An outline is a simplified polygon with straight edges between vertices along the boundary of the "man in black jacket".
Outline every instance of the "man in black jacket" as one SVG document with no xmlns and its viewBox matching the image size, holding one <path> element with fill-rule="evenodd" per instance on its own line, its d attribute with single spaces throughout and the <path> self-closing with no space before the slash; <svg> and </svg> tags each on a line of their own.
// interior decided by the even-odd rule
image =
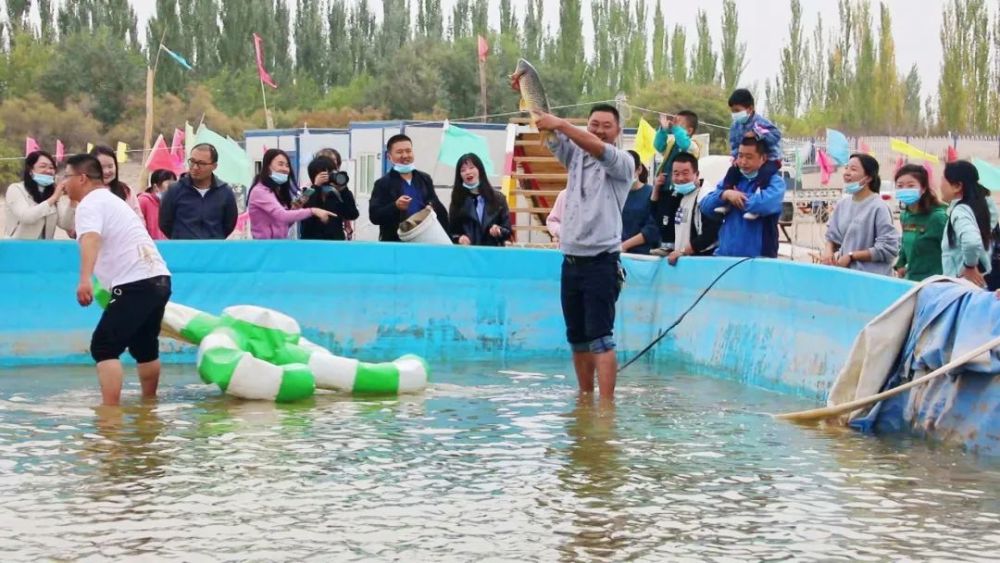
<svg viewBox="0 0 1000 563">
<path fill-rule="evenodd" d="M 433 181 L 429 175 L 415 169 L 413 165 L 414 159 L 412 141 L 407 136 L 400 134 L 392 137 L 387 141 L 386 154 L 392 164 L 392 170 L 375 182 L 369 204 L 369 217 L 372 223 L 379 226 L 379 240 L 399 242 L 398 229 L 399 223 L 430 205 L 436 214 L 438 220 L 445 232 L 449 230 L 447 211 L 435 193 Z"/>
<path fill-rule="evenodd" d="M 189 173 L 184 175 L 163 194 L 160 208 L 159 225 L 162 232 L 170 239 L 194 239 L 199 240 L 227 238 L 235 229 L 238 212 L 235 196 L 231 188 L 213 175 L 218 163 L 218 154 L 213 145 L 200 143 L 192 149 L 189 160 Z"/>
</svg>

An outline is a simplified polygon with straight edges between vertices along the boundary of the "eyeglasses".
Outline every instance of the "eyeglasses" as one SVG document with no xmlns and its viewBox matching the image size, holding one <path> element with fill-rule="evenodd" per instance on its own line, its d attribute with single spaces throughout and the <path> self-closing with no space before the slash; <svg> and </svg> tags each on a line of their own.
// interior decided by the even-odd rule
<svg viewBox="0 0 1000 563">
<path fill-rule="evenodd" d="M 190 168 L 198 167 L 198 168 L 211 166 L 215 164 L 214 162 L 205 162 L 199 161 L 192 159 L 188 159 L 188 164 Z"/>
</svg>

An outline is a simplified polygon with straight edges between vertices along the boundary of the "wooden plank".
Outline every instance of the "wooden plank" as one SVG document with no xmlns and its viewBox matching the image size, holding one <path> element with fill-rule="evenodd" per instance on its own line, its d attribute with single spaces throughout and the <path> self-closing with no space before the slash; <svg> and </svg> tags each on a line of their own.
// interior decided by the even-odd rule
<svg viewBox="0 0 1000 563">
<path fill-rule="evenodd" d="M 520 163 L 549 163 L 556 164 L 562 167 L 562 164 L 553 156 L 515 156 L 513 161 Z"/>
<path fill-rule="evenodd" d="M 568 173 L 516 173 L 512 175 L 512 178 L 520 180 L 560 180 L 564 181 L 568 179 Z"/>
<path fill-rule="evenodd" d="M 551 212 L 552 208 L 550 207 L 528 207 L 526 208 L 511 208 L 510 211 L 514 213 L 536 213 L 547 214 Z"/>
<path fill-rule="evenodd" d="M 537 196 L 557 196 L 563 190 L 544 190 L 522 189 L 515 189 L 511 191 L 515 195 L 521 195 L 526 197 Z"/>
<path fill-rule="evenodd" d="M 525 231 L 544 232 L 548 232 L 548 228 L 543 225 L 514 225 L 513 228 L 516 231 Z"/>
</svg>

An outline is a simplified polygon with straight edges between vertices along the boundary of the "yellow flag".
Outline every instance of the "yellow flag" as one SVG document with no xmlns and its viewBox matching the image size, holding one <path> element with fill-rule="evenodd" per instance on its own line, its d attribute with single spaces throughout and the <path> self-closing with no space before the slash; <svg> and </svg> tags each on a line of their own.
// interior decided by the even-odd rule
<svg viewBox="0 0 1000 563">
<path fill-rule="evenodd" d="M 127 162 L 128 158 L 128 153 L 127 155 L 128 148 L 127 144 L 119 141 L 117 144 L 116 157 L 118 164 Z"/>
<path fill-rule="evenodd" d="M 654 139 L 656 132 L 652 126 L 643 118 L 640 117 L 636 136 L 634 140 L 634 149 L 640 156 L 643 163 L 647 163 L 651 162 L 656 152 L 654 146 Z"/>
<path fill-rule="evenodd" d="M 87 147 L 86 151 L 88 154 L 93 150 L 94 146 L 92 143 L 87 143 Z"/>
<path fill-rule="evenodd" d="M 914 159 L 927 161 L 936 164 L 940 164 L 939 158 L 932 154 L 923 151 L 898 139 L 892 138 L 890 142 L 890 147 L 892 152 L 895 152 Z"/>
</svg>

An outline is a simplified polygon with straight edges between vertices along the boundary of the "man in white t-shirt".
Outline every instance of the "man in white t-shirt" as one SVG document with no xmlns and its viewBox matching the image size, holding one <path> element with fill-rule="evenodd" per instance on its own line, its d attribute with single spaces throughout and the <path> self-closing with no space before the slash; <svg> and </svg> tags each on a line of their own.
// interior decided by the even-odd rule
<svg viewBox="0 0 1000 563">
<path fill-rule="evenodd" d="M 119 405 L 124 369 L 119 359 L 126 348 L 137 362 L 143 398 L 155 398 L 161 369 L 158 350 L 158 338 L 165 307 L 171 295 L 170 273 L 141 220 L 125 202 L 113 194 L 103 183 L 101 166 L 97 159 L 88 155 L 76 155 L 68 159 L 64 185 L 72 201 L 78 202 L 75 219 L 77 236 L 81 249 L 81 266 L 77 297 L 80 306 L 89 306 L 93 300 L 92 274 L 111 294 L 111 298 L 93 334 L 90 349 L 96 364 L 104 406 Z"/>
</svg>

